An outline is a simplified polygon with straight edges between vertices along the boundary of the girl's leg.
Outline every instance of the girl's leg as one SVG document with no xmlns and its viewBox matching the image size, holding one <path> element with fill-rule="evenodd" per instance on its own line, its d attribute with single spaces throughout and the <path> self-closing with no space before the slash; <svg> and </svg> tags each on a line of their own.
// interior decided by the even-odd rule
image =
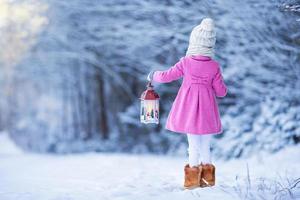
<svg viewBox="0 0 300 200">
<path fill-rule="evenodd" d="M 211 134 L 207 134 L 205 135 L 201 135 L 200 138 L 200 149 L 199 147 L 200 158 L 199 162 L 203 164 L 211 164 L 211 156 L 210 145 L 212 136 Z"/>
<path fill-rule="evenodd" d="M 200 155 L 199 154 L 200 148 L 199 150 L 200 144 L 200 135 L 191 134 L 187 134 L 188 144 L 189 163 L 189 166 L 192 167 L 198 166 L 199 162 Z"/>
</svg>

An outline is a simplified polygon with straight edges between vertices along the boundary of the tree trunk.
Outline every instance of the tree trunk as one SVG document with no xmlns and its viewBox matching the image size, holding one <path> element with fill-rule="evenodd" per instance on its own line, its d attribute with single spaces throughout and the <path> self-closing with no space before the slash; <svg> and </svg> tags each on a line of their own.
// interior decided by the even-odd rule
<svg viewBox="0 0 300 200">
<path fill-rule="evenodd" d="M 101 76 L 101 72 L 98 72 L 96 75 L 96 79 L 98 83 L 99 91 L 98 96 L 99 94 L 100 112 L 100 129 L 102 136 L 103 139 L 108 139 L 109 135 L 109 130 L 107 116 L 107 110 L 105 94 L 105 90 L 103 77 Z"/>
</svg>

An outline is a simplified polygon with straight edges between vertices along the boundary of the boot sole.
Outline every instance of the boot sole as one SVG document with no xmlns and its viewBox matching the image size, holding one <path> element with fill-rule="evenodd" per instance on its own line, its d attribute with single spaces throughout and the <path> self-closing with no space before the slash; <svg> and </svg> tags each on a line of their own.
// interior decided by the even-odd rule
<svg viewBox="0 0 300 200">
<path fill-rule="evenodd" d="M 200 187 L 199 185 L 194 185 L 196 186 L 188 186 L 190 187 L 184 186 L 184 189 L 188 189 L 189 190 L 194 189 Z"/>
</svg>

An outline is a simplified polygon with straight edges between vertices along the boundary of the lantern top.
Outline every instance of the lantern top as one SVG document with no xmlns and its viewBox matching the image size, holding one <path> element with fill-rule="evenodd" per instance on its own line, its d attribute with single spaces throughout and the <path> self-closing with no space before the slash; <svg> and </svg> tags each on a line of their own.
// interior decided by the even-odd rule
<svg viewBox="0 0 300 200">
<path fill-rule="evenodd" d="M 151 83 L 150 81 L 147 85 L 147 89 L 142 93 L 141 98 L 143 100 L 155 100 L 159 99 L 159 95 L 155 92 Z"/>
</svg>

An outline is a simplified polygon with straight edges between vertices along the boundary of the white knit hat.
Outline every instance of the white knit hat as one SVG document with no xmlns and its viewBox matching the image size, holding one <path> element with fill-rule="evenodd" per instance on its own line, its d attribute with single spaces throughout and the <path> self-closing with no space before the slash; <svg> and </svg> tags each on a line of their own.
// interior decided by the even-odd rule
<svg viewBox="0 0 300 200">
<path fill-rule="evenodd" d="M 209 18 L 204 18 L 198 26 L 194 27 L 192 31 L 190 36 L 189 45 L 188 49 L 186 53 L 187 56 L 192 55 L 200 55 L 212 57 L 214 56 L 214 48 L 216 40 L 216 36 L 215 27 L 213 19 Z"/>
</svg>

